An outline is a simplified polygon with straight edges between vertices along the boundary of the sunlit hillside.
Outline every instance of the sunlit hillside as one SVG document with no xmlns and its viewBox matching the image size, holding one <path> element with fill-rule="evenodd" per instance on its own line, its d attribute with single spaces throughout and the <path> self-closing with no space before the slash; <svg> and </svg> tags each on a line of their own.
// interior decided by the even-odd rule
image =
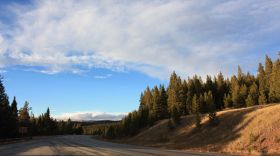
<svg viewBox="0 0 280 156">
<path fill-rule="evenodd" d="M 168 120 L 164 120 L 160 121 L 155 125 L 143 131 L 136 136 L 123 142 L 141 145 L 159 147 L 188 150 L 209 151 L 225 152 L 230 153 L 235 152 L 233 153 L 254 154 L 267 154 L 280 153 L 280 104 L 272 104 L 270 105 L 263 105 L 246 108 L 222 111 L 217 113 L 220 122 L 218 126 L 210 126 L 208 123 L 208 116 L 204 116 L 202 120 L 202 127 L 198 130 L 195 125 L 195 116 L 190 116 L 182 117 L 181 125 L 172 130 L 169 129 L 168 124 Z"/>
</svg>

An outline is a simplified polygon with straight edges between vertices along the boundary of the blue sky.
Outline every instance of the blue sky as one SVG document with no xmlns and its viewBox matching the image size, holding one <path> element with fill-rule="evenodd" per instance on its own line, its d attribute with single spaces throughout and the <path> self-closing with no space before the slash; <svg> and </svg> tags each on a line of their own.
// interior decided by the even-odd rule
<svg viewBox="0 0 280 156">
<path fill-rule="evenodd" d="M 6 89 L 10 97 L 16 96 L 21 107 L 25 100 L 29 101 L 34 113 L 37 115 L 45 111 L 49 105 L 54 116 L 60 118 L 70 117 L 74 119 L 92 119 L 105 117 L 110 118 L 121 117 L 123 113 L 137 109 L 140 92 L 144 90 L 147 85 L 153 86 L 162 83 L 166 85 L 170 74 L 174 70 L 184 78 L 197 74 L 204 77 L 208 74 L 214 75 L 221 71 L 227 76 L 234 74 L 239 63 L 245 71 L 256 72 L 258 62 L 262 62 L 266 54 L 275 59 L 280 48 L 279 40 L 280 24 L 280 2 L 276 0 L 214 0 L 206 0 L 202 3 L 195 0 L 183 1 L 110 1 L 90 1 L 82 0 L 78 2 L 73 0 L 65 1 L 0 1 L 0 71 L 4 78 Z"/>
<path fill-rule="evenodd" d="M 164 83 L 164 81 L 152 78 L 150 78 L 143 74 L 135 72 L 113 72 L 108 70 L 100 69 L 92 70 L 83 75 L 70 73 L 48 74 L 44 74 L 37 72 L 24 70 L 25 67 L 14 67 L 8 69 L 3 73 L 7 92 L 11 100 L 15 94 L 21 106 L 26 99 L 30 103 L 32 110 L 35 114 L 45 112 L 46 108 L 50 107 L 53 115 L 60 116 L 61 114 L 68 115 L 69 112 L 74 113 L 84 113 L 93 112 L 97 114 L 104 112 L 114 114 L 122 114 L 135 109 L 138 107 L 138 102 L 141 91 L 148 85 L 152 86 L 159 83 Z"/>
</svg>

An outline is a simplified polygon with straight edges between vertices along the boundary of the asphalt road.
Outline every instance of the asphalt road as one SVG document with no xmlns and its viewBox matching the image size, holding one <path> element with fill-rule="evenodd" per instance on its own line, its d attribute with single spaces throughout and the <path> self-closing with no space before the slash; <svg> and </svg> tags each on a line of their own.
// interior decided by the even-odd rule
<svg viewBox="0 0 280 156">
<path fill-rule="evenodd" d="M 10 144 L 4 145 L 0 145 L 0 156 L 9 155 L 7 156 L 14 155 L 94 155 L 101 156 L 105 155 L 120 156 L 128 156 L 132 155 L 139 156 L 150 156 L 150 155 L 154 156 L 158 155 L 163 156 L 203 156 L 207 155 L 214 156 L 221 156 L 220 154 L 206 153 L 207 154 L 202 153 L 188 152 L 172 150 L 168 150 L 153 148 L 128 145 L 107 142 L 96 140 L 89 137 L 91 136 L 77 135 L 70 135 L 66 136 L 59 136 L 36 139 L 29 141 Z"/>
</svg>

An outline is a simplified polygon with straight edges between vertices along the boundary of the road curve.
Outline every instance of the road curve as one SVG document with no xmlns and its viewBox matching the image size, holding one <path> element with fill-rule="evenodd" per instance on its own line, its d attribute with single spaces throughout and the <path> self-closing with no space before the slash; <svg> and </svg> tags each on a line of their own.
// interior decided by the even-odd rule
<svg viewBox="0 0 280 156">
<path fill-rule="evenodd" d="M 30 141 L 22 142 L 0 146 L 0 156 L 8 155 L 6 156 L 15 155 L 88 155 L 105 156 L 109 155 L 116 156 L 160 156 L 195 156 L 221 156 L 221 154 L 206 153 L 206 154 L 202 153 L 188 152 L 172 150 L 168 150 L 153 148 L 128 145 L 106 142 L 93 139 L 89 136 L 81 135 L 69 135 L 65 136 L 61 136 L 49 137 L 39 139 L 35 139 Z"/>
</svg>

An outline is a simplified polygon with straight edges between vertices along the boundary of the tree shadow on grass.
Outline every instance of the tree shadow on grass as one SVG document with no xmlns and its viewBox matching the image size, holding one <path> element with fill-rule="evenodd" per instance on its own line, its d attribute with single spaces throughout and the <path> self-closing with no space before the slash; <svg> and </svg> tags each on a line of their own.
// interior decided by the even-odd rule
<svg viewBox="0 0 280 156">
<path fill-rule="evenodd" d="M 182 148 L 197 149 L 202 147 L 206 147 L 210 151 L 218 151 L 223 147 L 229 143 L 240 137 L 241 130 L 245 128 L 253 119 L 253 117 L 248 119 L 245 123 L 243 122 L 247 114 L 254 111 L 259 108 L 255 107 L 251 107 L 253 108 L 248 108 L 244 110 L 237 110 L 233 112 L 228 112 L 218 115 L 219 123 L 217 126 L 211 126 L 208 119 L 207 122 L 206 122 L 202 124 L 200 129 L 196 128 L 194 128 L 191 132 L 187 133 L 183 133 L 178 136 L 176 136 L 178 144 L 174 143 L 174 147 L 177 146 L 176 148 Z"/>
</svg>

